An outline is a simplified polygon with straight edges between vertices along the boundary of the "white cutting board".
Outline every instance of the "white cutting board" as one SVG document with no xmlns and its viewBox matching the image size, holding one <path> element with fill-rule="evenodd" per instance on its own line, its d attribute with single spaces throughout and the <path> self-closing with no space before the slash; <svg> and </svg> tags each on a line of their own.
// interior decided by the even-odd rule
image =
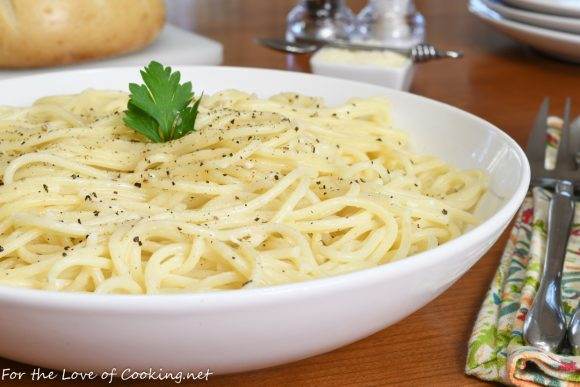
<svg viewBox="0 0 580 387">
<path fill-rule="evenodd" d="M 219 65 L 223 59 L 223 49 L 220 43 L 171 25 L 167 24 L 154 43 L 142 50 L 137 52 L 117 57 L 71 65 L 47 68 L 15 70 L 0 70 L 0 79 L 18 76 L 29 75 L 69 69 L 83 69 L 99 67 L 132 66 L 143 66 L 151 60 L 155 60 L 167 65 L 184 65 L 188 64 Z"/>
</svg>

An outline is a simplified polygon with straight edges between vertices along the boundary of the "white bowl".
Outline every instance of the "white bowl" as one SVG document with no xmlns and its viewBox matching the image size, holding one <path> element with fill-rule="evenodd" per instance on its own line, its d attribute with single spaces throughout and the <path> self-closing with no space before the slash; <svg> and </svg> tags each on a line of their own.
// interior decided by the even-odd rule
<svg viewBox="0 0 580 387">
<path fill-rule="evenodd" d="M 410 87 L 415 70 L 415 66 L 411 60 L 407 60 L 404 65 L 393 67 L 379 66 L 371 64 L 347 63 L 339 63 L 327 61 L 320 57 L 319 52 L 313 55 L 310 60 L 311 69 L 314 74 L 351 80 L 369 83 L 394 89 L 408 91 Z"/>
<path fill-rule="evenodd" d="M 484 222 L 462 236 L 434 249 L 388 265 L 330 278 L 269 288 L 189 295 L 124 296 L 60 293 L 0 287 L 0 357 L 55 369 L 104 371 L 112 368 L 142 370 L 161 368 L 168 371 L 210 369 L 217 373 L 231 373 L 281 364 L 326 352 L 368 336 L 406 317 L 439 295 L 463 274 L 493 245 L 520 205 L 527 191 L 530 176 L 528 162 L 520 147 L 508 136 L 490 123 L 451 106 L 410 94 L 365 84 L 299 73 L 245 68 L 209 67 L 181 67 L 182 78 L 193 81 L 195 90 L 211 93 L 224 88 L 235 88 L 252 91 L 264 96 L 287 90 L 323 97 L 333 105 L 352 97 L 387 96 L 392 100 L 394 123 L 410 133 L 418 151 L 431 152 L 460 167 L 484 169 L 491 176 L 490 197 Z M 0 81 L 0 104 L 24 105 L 43 95 L 78 92 L 87 87 L 126 89 L 129 82 L 139 81 L 138 68 L 107 69 L 64 72 Z"/>
</svg>

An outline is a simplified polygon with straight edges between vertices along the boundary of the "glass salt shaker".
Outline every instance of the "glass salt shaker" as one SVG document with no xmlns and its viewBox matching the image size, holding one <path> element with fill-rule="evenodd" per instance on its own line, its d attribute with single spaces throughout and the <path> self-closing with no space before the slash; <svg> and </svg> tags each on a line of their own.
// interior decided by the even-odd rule
<svg viewBox="0 0 580 387">
<path fill-rule="evenodd" d="M 350 39 L 353 34 L 356 30 L 356 17 L 352 11 L 346 4 L 346 0 L 300 0 L 297 6 L 292 9 L 287 17 L 287 23 L 286 38 L 291 41 L 295 41 L 299 40 L 306 41 L 319 40 L 327 41 L 339 39 Z"/>
<path fill-rule="evenodd" d="M 395 48 L 408 49 L 424 41 L 425 35 L 425 21 L 423 16 L 417 11 L 413 0 L 369 0 L 368 4 L 359 14 L 357 18 L 357 24 L 358 24 L 356 36 L 357 40 L 363 40 L 377 43 Z"/>
</svg>

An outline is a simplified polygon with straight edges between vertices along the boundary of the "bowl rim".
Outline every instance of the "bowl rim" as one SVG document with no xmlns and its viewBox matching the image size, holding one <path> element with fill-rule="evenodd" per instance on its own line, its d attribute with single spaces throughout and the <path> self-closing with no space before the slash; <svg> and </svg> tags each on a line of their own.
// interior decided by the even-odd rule
<svg viewBox="0 0 580 387">
<path fill-rule="evenodd" d="M 530 182 L 530 166 L 524 151 L 514 139 L 493 124 L 473 114 L 443 102 L 412 93 L 360 82 L 307 73 L 300 73 L 284 70 L 228 66 L 170 65 L 176 69 L 181 70 L 189 68 L 209 68 L 220 71 L 232 70 L 254 72 L 268 72 L 273 74 L 298 76 L 306 78 L 320 78 L 358 86 L 373 86 L 377 91 L 381 89 L 389 94 L 421 101 L 463 116 L 478 123 L 482 127 L 500 137 L 516 155 L 523 168 L 514 194 L 488 219 L 456 238 L 437 247 L 394 262 L 352 272 L 301 282 L 257 288 L 195 293 L 126 295 L 65 292 L 0 285 L 0 302 L 23 306 L 32 306 L 54 309 L 94 311 L 95 309 L 113 311 L 150 312 L 153 306 L 156 311 L 171 312 L 183 312 L 184 307 L 191 306 L 207 310 L 225 309 L 248 304 L 265 304 L 298 298 L 304 295 L 322 295 L 343 290 L 355 289 L 367 284 L 406 274 L 444 262 L 452 257 L 454 251 L 471 246 L 475 246 L 489 239 L 502 228 L 507 226 L 526 196 Z M 120 66 L 73 70 L 66 70 L 34 75 L 27 75 L 0 80 L 0 84 L 45 77 L 73 75 L 85 73 L 99 73 L 111 71 L 138 70 L 139 66 Z"/>
</svg>

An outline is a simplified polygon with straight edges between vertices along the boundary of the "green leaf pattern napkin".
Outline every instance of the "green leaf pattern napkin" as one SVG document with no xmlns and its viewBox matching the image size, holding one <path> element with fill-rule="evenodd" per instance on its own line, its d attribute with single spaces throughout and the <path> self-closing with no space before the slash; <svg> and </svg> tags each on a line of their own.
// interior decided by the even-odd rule
<svg viewBox="0 0 580 387">
<path fill-rule="evenodd" d="M 499 266 L 476 321 L 468 346 L 468 353 L 465 370 L 467 374 L 486 380 L 516 385 L 580 386 L 580 356 L 569 356 L 552 354 L 524 344 L 522 333 L 525 317 L 531 305 L 538 287 L 541 268 L 541 260 L 545 251 L 548 206 L 551 193 L 541 188 L 534 188 L 523 204 L 517 216 Z M 580 203 L 577 203 L 574 223 L 572 228 L 565 261 L 562 285 L 562 295 L 565 311 L 569 320 L 580 300 Z M 553 164 L 557 150 L 559 133 L 551 129 L 547 152 L 547 165 Z"/>
</svg>

